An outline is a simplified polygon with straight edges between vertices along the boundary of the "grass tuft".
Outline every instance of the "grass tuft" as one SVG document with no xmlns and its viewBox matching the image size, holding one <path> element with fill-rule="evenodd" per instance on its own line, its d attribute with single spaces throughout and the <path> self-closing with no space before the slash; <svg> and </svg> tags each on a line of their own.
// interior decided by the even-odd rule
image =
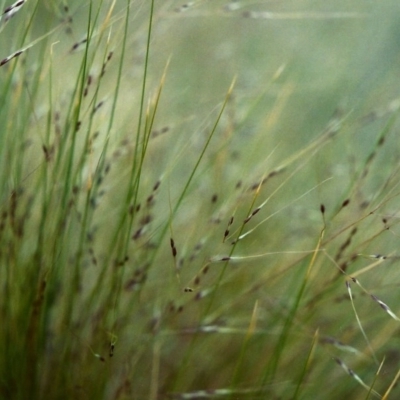
<svg viewBox="0 0 400 400">
<path fill-rule="evenodd" d="M 397 5 L 393 0 L 377 5 L 356 0 L 327 4 L 224 1 L 91 1 L 48 2 L 32 1 L 2 1 L 0 27 L 0 314 L 0 398 L 9 399 L 266 399 L 395 399 L 400 397 L 398 335 L 400 318 L 398 265 L 400 148 L 397 139 L 400 105 L 397 66 Z"/>
</svg>

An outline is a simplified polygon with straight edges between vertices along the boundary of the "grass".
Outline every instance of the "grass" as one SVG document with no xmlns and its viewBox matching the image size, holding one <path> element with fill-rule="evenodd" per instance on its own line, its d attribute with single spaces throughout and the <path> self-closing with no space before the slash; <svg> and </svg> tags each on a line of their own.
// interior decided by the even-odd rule
<svg viewBox="0 0 400 400">
<path fill-rule="evenodd" d="M 397 44 L 396 3 L 388 1 L 379 7 L 359 1 L 319 4 L 306 0 L 297 4 L 261 2 L 92 1 L 47 2 L 31 1 L 1 2 L 0 41 L 0 188 L 0 278 L 1 285 L 0 398 L 15 399 L 316 399 L 398 399 L 399 357 L 398 259 L 399 178 Z"/>
</svg>

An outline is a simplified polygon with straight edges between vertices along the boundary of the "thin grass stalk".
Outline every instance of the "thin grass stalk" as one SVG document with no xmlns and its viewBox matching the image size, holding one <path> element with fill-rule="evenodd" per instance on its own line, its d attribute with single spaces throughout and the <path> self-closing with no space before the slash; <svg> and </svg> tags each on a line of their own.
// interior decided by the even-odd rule
<svg viewBox="0 0 400 400">
<path fill-rule="evenodd" d="M 151 0 L 150 4 L 148 25 L 147 32 L 147 37 L 145 58 L 141 90 L 138 119 L 136 131 L 135 144 L 134 158 L 129 180 L 129 189 L 127 193 L 126 204 L 128 205 L 132 198 L 134 199 L 134 206 L 136 205 L 137 193 L 137 188 L 140 182 L 140 170 L 138 174 L 138 168 L 137 164 L 140 159 L 139 154 L 139 145 L 141 140 L 142 122 L 144 111 L 146 90 L 150 53 L 150 45 L 152 30 L 154 10 L 154 0 Z M 145 137 L 146 133 L 145 131 L 142 136 Z"/>
<path fill-rule="evenodd" d="M 285 320 L 279 336 L 278 341 L 275 347 L 272 355 L 266 367 L 265 372 L 260 382 L 260 386 L 262 387 L 266 385 L 268 381 L 273 382 L 278 369 L 285 346 L 295 317 L 306 289 L 309 279 L 311 271 L 315 263 L 317 255 L 323 241 L 325 230 L 325 225 L 320 234 L 316 248 L 309 263 L 308 264 L 300 286 L 295 296 L 293 304 L 289 311 Z M 324 210 L 322 207 L 322 213 L 324 216 Z"/>
<path fill-rule="evenodd" d="M 306 380 L 307 373 L 309 372 L 314 355 L 318 342 L 319 330 L 317 330 L 313 336 L 309 352 L 305 361 L 303 369 L 299 378 L 298 381 L 295 391 L 292 397 L 293 400 L 300 398 L 302 388 Z"/>
</svg>

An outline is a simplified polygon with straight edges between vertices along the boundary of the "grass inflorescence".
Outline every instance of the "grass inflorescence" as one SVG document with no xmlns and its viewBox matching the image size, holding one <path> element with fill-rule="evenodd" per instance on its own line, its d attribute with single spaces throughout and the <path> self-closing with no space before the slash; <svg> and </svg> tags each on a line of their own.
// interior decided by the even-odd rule
<svg viewBox="0 0 400 400">
<path fill-rule="evenodd" d="M 32 1 L 1 2 L 0 39 L 0 189 L 0 319 L 0 397 L 10 399 L 340 399 L 397 398 L 399 371 L 398 245 L 400 148 L 397 139 L 399 108 L 397 76 L 387 59 L 395 60 L 396 42 L 395 3 L 378 8 L 356 1 L 322 6 L 306 0 L 295 6 L 289 3 L 224 1 L 83 1 L 44 2 Z"/>
</svg>

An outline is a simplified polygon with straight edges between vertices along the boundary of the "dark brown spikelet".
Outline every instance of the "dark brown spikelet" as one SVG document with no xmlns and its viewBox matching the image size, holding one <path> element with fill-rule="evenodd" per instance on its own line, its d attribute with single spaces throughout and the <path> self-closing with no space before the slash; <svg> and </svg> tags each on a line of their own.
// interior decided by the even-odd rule
<svg viewBox="0 0 400 400">
<path fill-rule="evenodd" d="M 18 7 L 22 6 L 25 2 L 27 0 L 21 0 L 19 1 L 18 1 L 5 9 L 3 14 L 6 14 L 13 10 L 14 10 Z"/>
<path fill-rule="evenodd" d="M 100 76 L 101 77 L 103 77 L 106 71 L 106 67 L 109 62 L 111 59 L 113 55 L 113 54 L 112 50 L 108 55 L 105 62 L 103 63 L 102 70 Z"/>
<path fill-rule="evenodd" d="M 153 188 L 153 192 L 157 190 L 159 187 L 161 183 L 161 181 L 157 181 Z"/>
<path fill-rule="evenodd" d="M 46 161 L 47 162 L 49 162 L 51 159 L 54 149 L 54 147 L 53 146 L 49 148 L 48 146 L 44 145 L 42 145 L 42 149 L 44 153 Z"/>
<path fill-rule="evenodd" d="M 79 47 L 87 42 L 87 39 L 86 38 L 78 42 L 74 43 L 71 49 L 71 53 L 72 52 L 78 49 Z"/>
<path fill-rule="evenodd" d="M 186 3 L 176 8 L 175 7 L 175 12 L 183 12 L 189 9 L 193 2 L 189 3 Z"/>
<path fill-rule="evenodd" d="M 104 101 L 100 101 L 94 108 L 92 112 L 93 114 L 97 112 L 102 106 L 104 103 Z"/>
<path fill-rule="evenodd" d="M 342 204 L 342 208 L 346 207 L 350 202 L 350 199 L 345 199 L 347 200 L 344 200 Z"/>
<path fill-rule="evenodd" d="M 144 226 L 150 223 L 153 219 L 153 217 L 149 214 L 148 214 L 144 216 L 140 219 L 140 225 L 143 226 Z"/>
<path fill-rule="evenodd" d="M 172 252 L 173 257 L 176 258 L 177 252 L 177 250 L 174 243 L 174 241 L 171 237 L 170 242 L 170 244 Z"/>
<path fill-rule="evenodd" d="M 224 233 L 223 243 L 228 235 L 229 235 L 230 231 L 230 229 L 229 231 L 231 225 L 232 225 L 234 220 L 234 216 L 232 216 L 229 221 L 226 229 Z"/>
<path fill-rule="evenodd" d="M 93 78 L 91 77 L 93 76 L 89 74 L 87 80 L 86 86 L 84 90 L 84 93 L 83 94 L 85 98 L 87 96 L 89 91 L 89 87 L 91 86 Z"/>
<path fill-rule="evenodd" d="M 336 262 L 337 261 L 342 257 L 344 252 L 350 245 L 354 236 L 357 232 L 358 228 L 356 227 L 354 227 L 351 231 L 347 239 L 342 244 L 339 248 L 339 249 L 335 257 Z"/>
<path fill-rule="evenodd" d="M 272 178 L 285 171 L 285 168 L 277 168 L 269 173 L 266 177 L 261 180 L 261 181 L 254 184 L 250 187 L 250 190 L 256 190 L 260 187 L 264 185 L 270 178 Z"/>
<path fill-rule="evenodd" d="M 168 132 L 170 128 L 167 126 L 164 127 L 159 130 L 155 129 L 157 130 L 152 131 L 151 136 L 153 138 L 155 138 L 163 134 Z"/>
<path fill-rule="evenodd" d="M 5 58 L 0 61 L 0 67 L 6 64 L 14 58 L 15 58 L 21 55 L 24 51 L 25 50 L 20 50 L 16 52 Z"/>
<path fill-rule="evenodd" d="M 11 5 L 6 8 L 5 9 L 2 15 L 2 18 L 3 16 L 5 22 L 6 22 L 13 17 L 26 2 L 28 0 L 20 0 Z"/>
<path fill-rule="evenodd" d="M 245 223 L 249 222 L 252 218 L 254 216 L 259 212 L 261 208 L 259 207 L 254 210 L 253 211 L 244 221 L 244 223 Z"/>
<path fill-rule="evenodd" d="M 152 205 L 154 200 L 154 196 L 153 194 L 149 196 L 146 201 L 147 203 L 147 205 Z"/>
</svg>

